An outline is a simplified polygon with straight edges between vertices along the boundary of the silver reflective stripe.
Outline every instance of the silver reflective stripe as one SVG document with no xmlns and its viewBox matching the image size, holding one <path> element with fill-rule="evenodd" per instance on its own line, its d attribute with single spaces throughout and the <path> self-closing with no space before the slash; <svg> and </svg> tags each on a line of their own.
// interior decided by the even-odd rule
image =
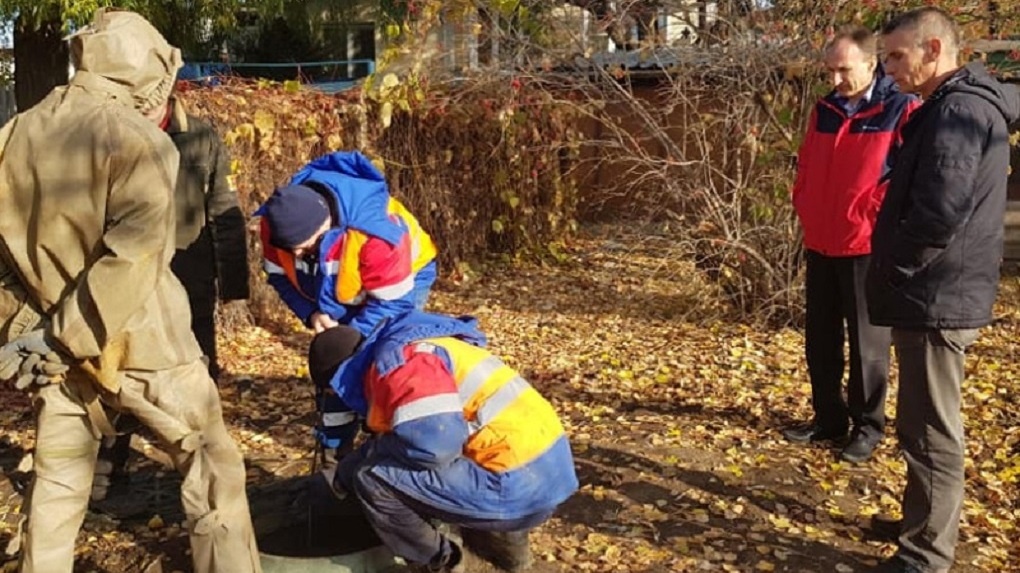
<svg viewBox="0 0 1020 573">
<path fill-rule="evenodd" d="M 269 274 L 285 274 L 285 271 L 282 266 L 280 266 L 272 262 L 267 259 L 264 259 L 264 270 Z"/>
<path fill-rule="evenodd" d="M 412 265 L 417 261 L 421 251 L 421 247 L 420 242 L 417 237 L 412 237 L 411 244 L 411 259 Z"/>
<path fill-rule="evenodd" d="M 505 384 L 484 402 L 484 403 L 478 410 L 476 417 L 475 424 L 479 427 L 485 426 L 489 423 L 520 396 L 523 392 L 529 388 L 529 384 L 520 376 L 516 376 Z"/>
<path fill-rule="evenodd" d="M 339 261 L 331 261 L 325 264 L 326 270 L 329 275 L 337 275 L 339 270 Z"/>
<path fill-rule="evenodd" d="M 458 392 L 462 401 L 466 404 L 481 389 L 484 384 L 499 368 L 503 366 L 503 362 L 496 356 L 488 356 L 477 364 L 472 369 L 463 379 L 459 385 Z"/>
<path fill-rule="evenodd" d="M 357 419 L 357 415 L 353 412 L 325 412 L 322 416 L 323 425 L 328 426 L 339 426 L 348 424 L 355 421 Z"/>
<path fill-rule="evenodd" d="M 372 289 L 367 289 L 367 293 L 380 300 L 394 300 L 404 296 L 412 291 L 414 286 L 414 275 L 409 275 L 397 283 Z"/>
<path fill-rule="evenodd" d="M 457 394 L 447 393 L 420 398 L 398 408 L 394 411 L 390 426 L 394 428 L 401 424 L 432 415 L 444 413 L 462 412 L 461 402 Z"/>
</svg>

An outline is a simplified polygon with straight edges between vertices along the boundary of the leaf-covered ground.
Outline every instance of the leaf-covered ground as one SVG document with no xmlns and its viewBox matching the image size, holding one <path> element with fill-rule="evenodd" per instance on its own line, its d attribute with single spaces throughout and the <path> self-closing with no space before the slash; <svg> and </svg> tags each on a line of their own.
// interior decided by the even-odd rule
<svg viewBox="0 0 1020 573">
<path fill-rule="evenodd" d="M 432 301 L 433 310 L 479 317 L 492 346 L 556 404 L 571 434 L 582 489 L 531 537 L 539 572 L 777 571 L 860 572 L 894 550 L 891 544 L 870 537 L 865 526 L 873 513 L 897 513 L 905 466 L 896 451 L 893 426 L 872 462 L 855 466 L 836 462 L 835 449 L 790 446 L 780 438 L 779 428 L 810 416 L 802 334 L 794 330 L 767 331 L 726 322 L 699 324 L 690 321 L 692 304 L 702 291 L 692 268 L 669 257 L 669 237 L 604 228 L 589 230 L 570 245 L 565 262 L 554 266 L 520 265 L 477 274 L 463 272 L 437 290 Z M 1015 541 L 1020 520 L 1020 406 L 1015 387 L 1020 369 L 1016 348 L 1020 321 L 1018 279 L 1005 277 L 995 325 L 986 329 L 969 357 L 965 396 L 968 437 L 967 494 L 956 572 L 1020 571 L 1020 549 Z M 309 337 L 298 329 L 281 334 L 250 327 L 221 343 L 228 375 L 221 388 L 229 423 L 248 460 L 253 504 L 258 508 L 274 486 L 310 471 L 311 400 L 301 353 Z M 133 463 L 150 486 L 146 510 L 122 521 L 91 513 L 80 540 L 78 571 L 135 571 L 161 556 L 167 571 L 188 568 L 171 472 L 163 469 L 157 451 L 138 439 Z M 9 478 L 0 482 L 0 540 L 9 535 L 9 514 L 19 503 L 17 462 L 33 441 L 26 401 L 5 389 L 0 462 Z M 895 378 L 888 412 L 895 412 Z"/>
</svg>

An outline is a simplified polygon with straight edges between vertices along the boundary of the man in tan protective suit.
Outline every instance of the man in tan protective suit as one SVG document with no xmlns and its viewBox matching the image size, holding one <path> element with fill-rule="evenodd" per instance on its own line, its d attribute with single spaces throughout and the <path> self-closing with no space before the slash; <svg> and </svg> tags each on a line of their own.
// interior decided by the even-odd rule
<svg viewBox="0 0 1020 573">
<path fill-rule="evenodd" d="M 145 19 L 131 12 L 99 10 L 93 24 L 70 39 L 76 73 L 68 86 L 57 88 L 39 104 L 14 118 L 0 133 L 0 348 L 0 379 L 16 379 L 16 386 L 32 391 L 36 417 L 35 477 L 26 501 L 27 523 L 21 542 L 22 573 L 71 573 L 75 541 L 86 511 L 100 437 L 113 434 L 109 416 L 124 412 L 136 416 L 158 436 L 184 478 L 181 493 L 196 572 L 204 573 L 261 571 L 246 498 L 244 460 L 227 432 L 217 392 L 191 331 L 187 294 L 168 268 L 174 249 L 173 196 L 179 153 L 159 126 L 181 57 Z"/>
</svg>

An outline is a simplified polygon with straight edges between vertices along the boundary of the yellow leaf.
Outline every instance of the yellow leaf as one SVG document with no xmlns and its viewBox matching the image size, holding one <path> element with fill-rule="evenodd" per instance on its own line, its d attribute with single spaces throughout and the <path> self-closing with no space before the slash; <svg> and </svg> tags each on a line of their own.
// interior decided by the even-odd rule
<svg viewBox="0 0 1020 573">
<path fill-rule="evenodd" d="M 393 106 L 391 102 L 387 101 L 382 104 L 380 111 L 380 117 L 381 123 L 384 128 L 388 128 L 391 124 L 393 111 Z"/>
<path fill-rule="evenodd" d="M 687 540 L 683 538 L 676 538 L 673 542 L 673 550 L 681 555 L 686 554 L 690 551 Z"/>
<path fill-rule="evenodd" d="M 872 506 L 864 506 L 859 509 L 859 515 L 866 517 L 872 516 L 880 513 L 879 508 Z"/>
<path fill-rule="evenodd" d="M 264 110 L 260 109 L 255 112 L 253 122 L 255 127 L 262 133 L 267 133 L 272 131 L 275 126 L 275 119 L 272 114 Z"/>
<path fill-rule="evenodd" d="M 392 73 L 388 73 L 383 77 L 382 84 L 383 89 L 391 89 L 399 85 L 399 79 L 396 74 Z"/>
<path fill-rule="evenodd" d="M 770 562 L 762 560 L 756 564 L 756 570 L 761 571 L 775 571 L 775 565 Z"/>
<path fill-rule="evenodd" d="M 160 515 L 156 514 L 147 522 L 147 527 L 152 530 L 162 529 L 165 525 L 164 521 Z"/>
<path fill-rule="evenodd" d="M 777 516 L 771 513 L 768 518 L 773 525 L 778 528 L 782 529 L 786 529 L 790 528 L 792 524 L 788 518 L 784 517 Z"/>
</svg>

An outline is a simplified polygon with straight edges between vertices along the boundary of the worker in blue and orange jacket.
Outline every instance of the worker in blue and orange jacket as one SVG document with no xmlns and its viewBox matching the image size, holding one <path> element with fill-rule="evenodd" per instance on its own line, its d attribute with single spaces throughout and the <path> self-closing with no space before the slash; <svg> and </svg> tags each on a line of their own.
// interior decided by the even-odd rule
<svg viewBox="0 0 1020 573">
<path fill-rule="evenodd" d="M 530 565 L 527 531 L 545 521 L 578 487 L 570 447 L 563 427 L 552 405 L 515 371 L 482 347 L 486 341 L 473 319 L 449 317 L 414 311 L 389 320 L 366 338 L 352 328 L 338 327 L 326 330 L 313 340 L 309 353 L 309 370 L 315 384 L 329 387 L 355 411 L 364 416 L 371 436 L 358 450 L 342 459 L 331 482 L 338 495 L 355 495 L 380 539 L 397 555 L 435 571 L 461 571 L 461 546 L 434 528 L 429 519 L 461 527 L 466 547 L 506 570 L 519 571 Z"/>
<path fill-rule="evenodd" d="M 265 270 L 270 284 L 299 319 L 317 333 L 342 323 L 366 335 L 385 318 L 423 307 L 436 277 L 436 246 L 411 213 L 389 193 L 384 177 L 365 156 L 357 152 L 334 152 L 313 160 L 292 177 L 288 185 L 277 189 L 255 213 L 261 216 L 261 236 Z M 324 461 L 330 464 L 353 439 L 358 425 L 349 425 L 355 416 L 332 395 L 328 393 L 316 397 L 320 420 L 315 432 L 324 449 Z"/>
</svg>

